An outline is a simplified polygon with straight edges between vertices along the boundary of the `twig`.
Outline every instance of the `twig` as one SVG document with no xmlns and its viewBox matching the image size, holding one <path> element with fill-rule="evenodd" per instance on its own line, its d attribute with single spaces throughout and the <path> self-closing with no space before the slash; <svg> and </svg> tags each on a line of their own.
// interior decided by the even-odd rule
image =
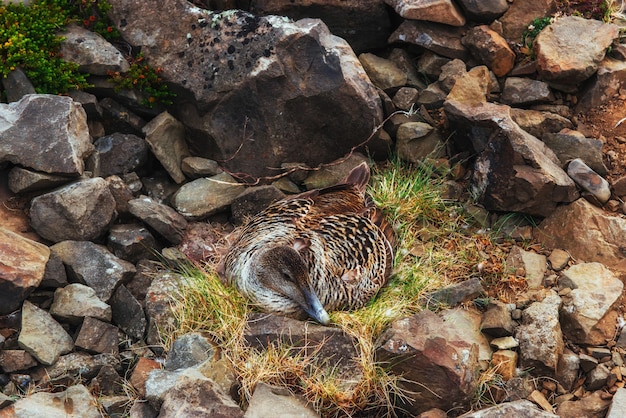
<svg viewBox="0 0 626 418">
<path fill-rule="evenodd" d="M 262 182 L 268 182 L 275 181 L 299 170 L 310 171 L 318 171 L 323 168 L 340 164 L 348 160 L 353 155 L 356 150 L 369 142 L 380 129 L 394 116 L 400 114 L 404 114 L 407 118 L 419 112 L 412 107 L 407 111 L 401 110 L 393 112 L 384 119 L 381 123 L 374 127 L 373 131 L 365 140 L 351 148 L 349 152 L 342 157 L 330 163 L 322 163 L 315 167 L 310 167 L 298 166 L 290 168 L 283 172 L 273 176 L 255 177 L 246 173 L 238 172 L 232 172 L 224 167 L 221 167 L 224 171 L 233 177 L 243 181 L 247 184 L 251 186 L 257 185 Z M 223 163 L 233 160 L 243 147 L 245 139 L 232 156 L 225 160 L 218 160 Z M 247 116 L 246 118 L 246 125 L 244 125 L 244 137 L 247 123 Z M 269 168 L 272 169 L 281 169 L 279 168 Z"/>
</svg>

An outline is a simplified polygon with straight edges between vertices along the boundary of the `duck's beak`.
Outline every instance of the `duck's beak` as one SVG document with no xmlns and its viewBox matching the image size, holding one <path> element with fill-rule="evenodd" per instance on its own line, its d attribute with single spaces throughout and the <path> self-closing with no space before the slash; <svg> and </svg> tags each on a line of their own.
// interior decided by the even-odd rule
<svg viewBox="0 0 626 418">
<path fill-rule="evenodd" d="M 320 323 L 324 325 L 328 325 L 330 323 L 330 319 L 329 315 L 324 308 L 321 303 L 318 297 L 312 289 L 304 289 L 304 293 L 306 304 L 304 308 L 307 313 L 311 318 Z"/>
</svg>

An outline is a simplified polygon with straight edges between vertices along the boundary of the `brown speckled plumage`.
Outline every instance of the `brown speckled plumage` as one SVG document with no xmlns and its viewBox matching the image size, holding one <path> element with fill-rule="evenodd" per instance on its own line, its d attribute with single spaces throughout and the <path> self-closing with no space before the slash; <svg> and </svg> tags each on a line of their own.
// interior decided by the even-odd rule
<svg viewBox="0 0 626 418">
<path fill-rule="evenodd" d="M 342 184 L 308 192 L 276 202 L 254 217 L 238 231 L 223 261 L 221 272 L 228 282 L 235 285 L 244 295 L 263 310 L 301 317 L 306 314 L 323 323 L 329 322 L 325 310 L 350 309 L 362 307 L 387 281 L 392 267 L 392 230 L 364 193 L 369 178 L 369 168 L 363 163 L 351 171 Z M 307 304 L 316 297 L 322 306 L 312 307 Z"/>
</svg>

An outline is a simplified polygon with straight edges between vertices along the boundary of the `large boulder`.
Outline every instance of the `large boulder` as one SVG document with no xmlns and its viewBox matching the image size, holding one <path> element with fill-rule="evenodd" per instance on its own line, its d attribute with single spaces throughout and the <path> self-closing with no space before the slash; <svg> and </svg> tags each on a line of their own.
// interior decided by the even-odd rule
<svg viewBox="0 0 626 418">
<path fill-rule="evenodd" d="M 80 104 L 65 96 L 31 94 L 24 96 L 20 101 L 7 104 L 0 104 L 0 163 L 9 162 L 47 173 L 77 176 L 82 174 L 84 169 L 84 159 L 93 152 L 88 129 L 86 113 Z"/>
<path fill-rule="evenodd" d="M 382 109 L 379 97 L 349 45 L 342 39 L 331 34 L 325 24 L 316 19 L 305 19 L 295 22 L 283 17 L 271 16 L 260 17 L 238 10 L 214 12 L 201 9 L 184 0 L 166 0 L 155 3 L 137 1 L 111 0 L 110 17 L 128 42 L 141 49 L 147 63 L 161 69 L 161 74 L 177 94 L 174 116 L 187 127 L 190 150 L 197 155 L 224 161 L 224 165 L 232 172 L 241 172 L 254 177 L 275 175 L 282 162 L 300 161 L 313 166 L 336 159 L 369 138 L 373 128 L 382 121 Z M 155 26 L 153 22 L 176 21 L 176 25 Z"/>
</svg>

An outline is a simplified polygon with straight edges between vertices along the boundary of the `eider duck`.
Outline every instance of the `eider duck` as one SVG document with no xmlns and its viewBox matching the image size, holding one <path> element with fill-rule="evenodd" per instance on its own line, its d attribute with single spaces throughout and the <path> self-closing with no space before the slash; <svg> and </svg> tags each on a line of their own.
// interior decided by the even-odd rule
<svg viewBox="0 0 626 418">
<path fill-rule="evenodd" d="M 381 213 L 366 195 L 365 190 L 370 178 L 368 163 L 363 162 L 352 170 L 340 184 L 307 192 L 275 202 L 234 232 L 235 236 L 218 270 L 226 282 L 236 287 L 245 297 L 262 310 L 302 319 L 309 317 L 322 324 L 330 323 L 328 311 L 360 308 L 375 295 L 388 281 L 393 261 L 393 230 L 384 220 Z"/>
</svg>

